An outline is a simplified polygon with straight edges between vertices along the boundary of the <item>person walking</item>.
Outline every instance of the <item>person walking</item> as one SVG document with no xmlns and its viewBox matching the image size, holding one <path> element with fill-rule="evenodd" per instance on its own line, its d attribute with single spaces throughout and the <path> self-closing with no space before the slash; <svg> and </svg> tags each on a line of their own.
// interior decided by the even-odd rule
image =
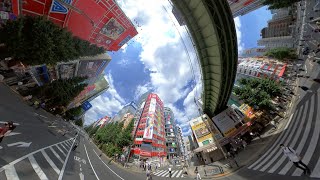
<svg viewBox="0 0 320 180">
<path fill-rule="evenodd" d="M 301 157 L 298 155 L 296 151 L 289 147 L 285 146 L 283 145 L 285 144 L 280 144 L 280 146 L 285 156 L 287 156 L 291 162 L 293 162 L 294 165 L 298 168 L 302 169 L 305 175 L 306 174 L 311 174 L 311 172 L 308 166 L 301 161 Z M 300 166 L 301 165 L 303 166 Z"/>
<path fill-rule="evenodd" d="M 201 180 L 201 178 L 200 174 L 198 170 L 198 168 L 197 166 L 194 172 L 196 175 L 196 180 Z"/>
<path fill-rule="evenodd" d="M 79 144 L 77 143 L 79 142 L 76 142 L 73 147 L 72 150 L 73 151 L 75 151 Z"/>
<path fill-rule="evenodd" d="M 169 178 L 173 177 L 172 176 L 172 171 L 171 167 L 168 168 L 169 172 Z"/>
<path fill-rule="evenodd" d="M 148 169 L 146 171 L 147 180 L 152 180 L 152 171 Z"/>
</svg>

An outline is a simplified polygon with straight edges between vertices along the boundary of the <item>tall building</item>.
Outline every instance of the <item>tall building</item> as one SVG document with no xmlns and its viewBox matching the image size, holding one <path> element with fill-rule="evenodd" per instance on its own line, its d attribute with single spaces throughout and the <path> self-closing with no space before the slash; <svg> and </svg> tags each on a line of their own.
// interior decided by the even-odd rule
<svg viewBox="0 0 320 180">
<path fill-rule="evenodd" d="M 125 105 L 124 106 L 117 114 L 113 117 L 112 122 L 120 122 L 122 121 L 124 116 L 126 115 L 127 116 L 133 115 L 134 117 L 134 113 L 135 115 L 137 109 L 137 105 L 133 101 Z"/>
<path fill-rule="evenodd" d="M 183 157 L 185 155 L 184 146 L 184 142 L 182 133 L 182 129 L 178 124 L 176 127 L 176 133 L 177 131 L 176 136 L 177 140 L 179 148 L 178 147 L 179 151 L 178 155 L 181 157 Z"/>
<path fill-rule="evenodd" d="M 264 53 L 266 53 L 268 49 L 269 48 L 261 47 L 257 47 L 253 48 L 249 48 L 242 51 L 239 55 L 239 57 L 247 58 L 248 57 L 260 57 L 264 55 Z"/>
<path fill-rule="evenodd" d="M 102 47 L 109 51 L 116 51 L 118 50 L 138 33 L 133 24 L 117 4 L 115 0 L 102 1 L 88 0 L 79 0 L 75 1 L 69 0 L 42 0 L 38 1 L 32 0 L 22 0 L 24 1 L 13 0 L 11 9 L 15 16 L 24 15 L 29 15 L 36 16 L 34 15 L 46 16 L 50 20 L 61 27 L 66 28 L 76 36 L 80 38 Z"/>
<path fill-rule="evenodd" d="M 135 157 L 139 157 L 141 159 L 160 159 L 164 160 L 164 157 L 166 157 L 165 132 L 165 127 L 164 108 L 163 103 L 157 94 L 151 93 L 145 98 L 140 99 L 144 99 L 138 103 L 142 105 L 138 110 L 142 109 L 140 117 L 136 124 L 137 125 L 134 131 L 134 144 L 133 153 Z"/>
<path fill-rule="evenodd" d="M 170 108 L 166 107 L 164 107 L 165 128 L 166 138 L 166 145 L 167 159 L 172 160 L 170 159 L 176 158 L 179 154 L 179 146 L 177 141 L 176 132 L 176 127 L 175 120 L 173 112 Z"/>
<path fill-rule="evenodd" d="M 283 9 L 272 10 L 272 19 L 268 21 L 268 26 L 262 29 L 261 31 L 261 35 L 262 39 L 258 40 L 258 45 L 263 46 L 267 48 L 284 47 L 293 48 L 294 46 L 293 29 L 295 22 L 295 16 L 292 12 L 292 8 L 281 8 Z"/>
<path fill-rule="evenodd" d="M 264 0 L 228 0 L 228 1 L 231 11 L 233 15 L 233 17 L 241 16 L 251 12 L 263 6 L 263 4 Z"/>
</svg>

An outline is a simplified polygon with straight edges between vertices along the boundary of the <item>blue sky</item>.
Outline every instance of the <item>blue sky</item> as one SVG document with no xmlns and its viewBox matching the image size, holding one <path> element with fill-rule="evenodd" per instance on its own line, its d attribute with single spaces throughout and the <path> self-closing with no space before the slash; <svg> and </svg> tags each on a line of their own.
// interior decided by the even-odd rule
<svg viewBox="0 0 320 180">
<path fill-rule="evenodd" d="M 188 123 L 189 120 L 199 115 L 197 111 L 197 107 L 194 102 L 194 98 L 200 98 L 202 85 L 199 65 L 196 59 L 194 50 L 188 37 L 184 27 L 178 26 L 171 13 L 167 13 L 166 9 L 171 12 L 170 5 L 162 1 L 149 1 L 141 0 L 131 1 L 118 1 L 122 8 L 129 18 L 134 22 L 134 20 L 138 21 L 140 27 L 137 28 L 139 34 L 120 50 L 116 52 L 108 52 L 113 59 L 105 69 L 105 77 L 110 85 L 108 91 L 91 102 L 93 106 L 85 115 L 86 125 L 106 115 L 111 116 L 115 115 L 125 104 L 137 99 L 143 93 L 151 90 L 157 93 L 163 101 L 165 105 L 171 108 L 175 114 L 176 122 L 182 127 L 184 136 L 191 133 Z M 270 12 L 264 7 L 246 15 L 235 19 L 237 31 L 239 49 L 255 47 L 260 36 L 260 30 L 267 25 L 267 20 L 271 18 Z M 190 64 L 194 67 L 192 70 Z"/>
</svg>

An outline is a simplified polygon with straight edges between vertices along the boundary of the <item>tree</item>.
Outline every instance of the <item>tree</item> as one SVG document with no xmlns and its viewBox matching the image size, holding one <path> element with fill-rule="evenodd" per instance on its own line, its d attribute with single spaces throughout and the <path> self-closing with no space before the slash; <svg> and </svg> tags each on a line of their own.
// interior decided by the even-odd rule
<svg viewBox="0 0 320 180">
<path fill-rule="evenodd" d="M 294 51 L 294 49 L 287 48 L 283 47 L 279 47 L 281 48 L 274 48 L 267 51 L 264 55 L 270 57 L 275 58 L 280 60 L 291 59 L 296 59 L 297 57 Z"/>
<path fill-rule="evenodd" d="M 75 121 L 75 125 L 77 125 L 81 127 L 83 127 L 83 121 L 84 120 L 80 119 Z"/>
<path fill-rule="evenodd" d="M 277 9 L 289 7 L 293 5 L 295 3 L 300 1 L 302 0 L 265 0 L 263 3 L 263 5 L 265 5 L 269 6 L 269 9 Z"/>
<path fill-rule="evenodd" d="M 77 116 L 79 116 L 82 112 L 82 108 L 81 106 L 77 106 L 79 107 L 72 108 L 66 111 L 65 113 L 66 115 L 65 114 L 66 119 L 72 119 Z"/>
<path fill-rule="evenodd" d="M 76 77 L 74 78 L 69 79 L 63 80 L 65 79 L 60 79 L 53 81 L 53 82 L 40 87 L 36 93 L 36 95 L 38 91 L 41 97 L 41 98 L 45 100 L 48 107 L 63 106 L 65 106 L 73 100 L 73 99 L 88 85 L 82 82 L 87 78 L 83 77 Z"/>
<path fill-rule="evenodd" d="M 11 55 L 15 59 L 17 59 L 27 65 L 47 64 L 54 65 L 58 62 L 63 61 L 68 61 L 76 59 L 82 56 L 91 56 L 103 53 L 104 49 L 95 45 L 91 44 L 87 41 L 72 36 L 72 34 L 65 29 L 61 28 L 45 18 L 40 16 L 35 17 L 27 16 L 23 16 L 14 21 L 8 21 L 0 30 L 0 43 L 4 43 L 6 50 L 4 51 Z"/>
<path fill-rule="evenodd" d="M 252 78 L 248 79 L 241 79 L 239 80 L 240 86 L 238 87 L 234 87 L 234 93 L 243 101 L 256 109 L 267 110 L 274 107 L 272 106 L 271 100 L 277 96 L 281 95 L 281 85 L 273 80 L 271 79 L 265 78 L 263 79 Z"/>
</svg>

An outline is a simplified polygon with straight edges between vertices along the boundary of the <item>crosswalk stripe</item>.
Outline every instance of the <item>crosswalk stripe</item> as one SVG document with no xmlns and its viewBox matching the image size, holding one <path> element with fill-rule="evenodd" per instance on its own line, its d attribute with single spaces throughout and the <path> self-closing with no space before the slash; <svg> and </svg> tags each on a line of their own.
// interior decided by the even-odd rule
<svg viewBox="0 0 320 180">
<path fill-rule="evenodd" d="M 184 170 L 179 170 L 181 171 L 177 174 L 176 178 L 180 177 L 180 176 L 183 171 Z"/>
<path fill-rule="evenodd" d="M 14 167 L 14 165 L 10 165 L 6 167 L 5 170 L 5 174 L 8 180 L 19 180 L 19 178 L 16 171 Z"/>
<path fill-rule="evenodd" d="M 289 136 L 284 144 L 292 148 L 294 147 L 302 131 L 304 122 L 307 121 L 307 123 L 306 127 L 311 126 L 311 124 L 313 116 L 313 109 L 315 108 L 310 108 L 310 110 L 312 113 L 307 114 L 308 110 L 304 111 L 303 116 L 300 120 L 300 125 L 296 128 L 299 128 L 295 131 L 291 131 Z M 263 167 L 260 171 L 265 171 L 272 163 L 276 161 L 277 163 L 267 172 L 272 173 L 278 169 L 287 158 L 288 157 L 284 156 L 282 150 L 280 149 L 277 154 L 277 155 L 273 157 L 273 158 L 267 165 Z M 307 136 L 306 132 L 308 132 L 309 131 L 304 131 L 304 137 L 305 137 L 304 141 L 306 140 Z M 286 167 L 287 169 L 289 165 L 287 164 L 284 168 L 283 170 L 282 173 L 286 172 L 288 171 L 284 170 Z M 306 104 L 306 109 L 308 109 L 308 105 L 309 103 Z M 301 150 L 296 149 L 297 152 L 300 152 Z M 292 139 L 292 141 L 289 145 L 289 143 Z M 280 159 L 279 158 L 280 155 L 282 155 Z M 305 118 L 308 116 L 308 119 Z"/>
<path fill-rule="evenodd" d="M 42 170 L 41 168 L 36 161 L 33 155 L 29 155 L 31 156 L 28 156 L 28 158 L 34 170 L 37 174 L 41 180 L 48 180 L 47 176 L 45 174 Z"/>
<path fill-rule="evenodd" d="M 165 169 L 164 171 L 158 174 L 157 176 L 160 176 L 166 173 L 167 171 Z"/>
<path fill-rule="evenodd" d="M 270 153 L 277 145 L 283 138 L 286 133 L 283 132 L 277 139 L 275 142 L 267 152 L 256 161 L 247 168 L 250 169 L 251 169 L 255 167 L 260 163 L 264 163 L 269 158 L 271 153 Z M 296 121 L 297 116 L 300 114 L 303 108 L 303 106 L 301 106 L 298 111 L 295 111 L 293 119 L 295 121 L 293 122 L 289 125 L 289 127 L 286 132 L 290 131 L 290 130 L 294 125 Z"/>
<path fill-rule="evenodd" d="M 68 150 L 62 142 L 60 145 L 64 148 L 62 149 L 65 149 L 67 153 L 68 151 Z"/>
<path fill-rule="evenodd" d="M 169 171 L 166 171 L 164 174 L 161 175 L 161 177 L 163 177 L 166 176 L 167 174 L 169 174 Z M 160 175 L 159 176 L 160 176 Z"/>
<path fill-rule="evenodd" d="M 157 172 L 153 175 L 157 175 L 156 176 L 161 173 L 165 171 L 166 170 L 161 170 Z"/>
<path fill-rule="evenodd" d="M 316 122 L 314 126 L 315 126 L 315 128 L 309 144 L 309 146 L 305 154 L 305 155 L 302 160 L 305 164 L 308 164 L 310 161 L 315 150 L 319 139 L 320 129 L 320 120 L 319 122 L 320 117 L 320 113 L 317 113 Z M 297 168 L 292 175 L 295 176 L 301 176 L 303 172 L 302 169 L 300 172 Z M 320 96 L 318 94 L 318 98 L 317 105 L 318 107 L 317 112 L 320 112 L 320 108 L 319 104 L 320 100 Z M 318 179 L 320 176 L 319 174 Z"/>
<path fill-rule="evenodd" d="M 60 172 L 60 171 L 54 163 L 50 158 L 46 152 L 44 151 L 46 150 L 41 150 L 42 155 L 44 156 L 47 161 L 57 174 L 61 173 Z"/>
<path fill-rule="evenodd" d="M 253 168 L 253 170 L 257 170 L 258 169 L 267 162 L 270 162 L 270 159 L 273 158 L 272 162 L 273 161 L 276 159 L 274 155 L 276 153 L 278 154 L 277 157 L 280 155 L 279 150 L 279 144 L 281 143 L 274 143 L 273 145 L 272 152 L 266 155 L 268 155 L 265 159 L 264 158 L 262 162 Z M 287 139 L 287 136 L 293 132 L 295 131 L 291 131 L 292 129 L 295 130 L 297 127 L 299 121 L 297 120 L 301 119 L 301 114 L 302 116 L 301 109 L 298 114 L 298 118 L 294 120 L 294 126 L 291 126 L 289 130 L 288 128 L 288 131 L 284 132 L 284 134 L 280 140 L 280 142 L 282 142 Z"/>
<path fill-rule="evenodd" d="M 56 151 L 51 147 L 50 148 L 50 149 L 60 162 L 63 164 L 64 162 Z"/>
<path fill-rule="evenodd" d="M 57 145 L 59 144 L 55 145 L 60 152 L 65 156 L 66 156 L 66 153 Z"/>
<path fill-rule="evenodd" d="M 297 148 L 296 147 L 296 152 L 301 152 L 305 144 L 308 137 L 311 132 L 310 133 L 311 128 L 311 124 L 313 119 L 314 108 L 310 108 L 310 110 L 309 117 L 307 121 L 307 125 L 305 127 L 301 126 L 299 129 L 299 132 L 296 134 L 300 134 L 295 136 L 299 137 L 298 136 L 301 134 L 301 130 L 304 129 L 304 131 L 302 139 L 301 139 L 299 144 Z M 292 166 L 292 164 L 293 163 L 289 162 L 284 166 L 279 173 L 280 174 L 284 175 L 289 171 Z M 312 95 L 311 100 L 311 104 L 314 104 L 314 99 Z M 293 145 L 293 143 L 290 144 L 290 147 L 293 147 L 296 143 L 295 141 Z M 307 119 L 303 119 L 301 120 L 305 120 Z"/>
<path fill-rule="evenodd" d="M 71 145 L 70 145 L 66 142 L 62 143 L 68 148 L 66 149 L 69 149 Z"/>
<path fill-rule="evenodd" d="M 171 175 L 172 175 L 174 171 L 175 173 L 175 170 L 172 170 Z M 165 176 L 168 177 L 169 177 L 170 173 Z"/>
<path fill-rule="evenodd" d="M 172 177 L 176 177 L 174 176 L 180 171 L 179 170 L 175 171 L 172 175 Z"/>
</svg>

